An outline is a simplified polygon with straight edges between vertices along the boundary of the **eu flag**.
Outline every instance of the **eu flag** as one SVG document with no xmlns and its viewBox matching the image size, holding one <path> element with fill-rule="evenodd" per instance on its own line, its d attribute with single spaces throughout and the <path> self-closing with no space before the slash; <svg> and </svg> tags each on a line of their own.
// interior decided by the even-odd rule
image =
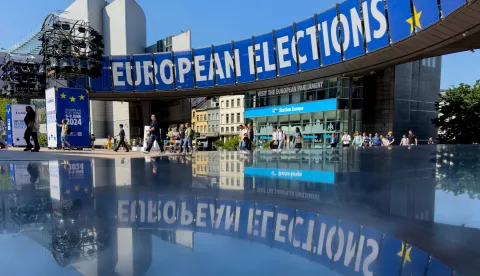
<svg viewBox="0 0 480 276">
<path fill-rule="evenodd" d="M 394 238 L 390 236 L 385 236 L 383 240 L 379 262 L 378 266 L 378 270 L 376 275 L 381 276 L 387 276 L 398 275 L 402 264 L 402 258 L 404 250 L 404 244 L 401 240 Z"/>
<path fill-rule="evenodd" d="M 439 20 L 439 11 L 438 6 L 436 0 L 413 0 L 413 10 L 414 8 L 413 19 L 415 21 L 409 21 L 408 23 L 412 22 L 412 24 L 415 28 L 417 32 L 431 25 Z"/>
<path fill-rule="evenodd" d="M 413 33 L 413 25 L 407 21 L 412 18 L 412 14 L 410 6 L 410 1 L 406 0 L 387 0 L 388 10 L 389 11 L 388 16 L 389 20 L 390 32 L 392 43 L 394 43 L 405 38 L 409 36 Z"/>
<path fill-rule="evenodd" d="M 430 261 L 429 268 L 428 266 L 427 276 L 450 276 L 451 274 L 451 269 L 444 264 L 435 258 L 433 256 Z"/>
<path fill-rule="evenodd" d="M 409 276 L 410 275 L 424 275 L 425 270 L 428 259 L 428 254 L 425 252 L 411 245 L 407 245 L 405 249 L 403 266 L 401 275 Z"/>
</svg>

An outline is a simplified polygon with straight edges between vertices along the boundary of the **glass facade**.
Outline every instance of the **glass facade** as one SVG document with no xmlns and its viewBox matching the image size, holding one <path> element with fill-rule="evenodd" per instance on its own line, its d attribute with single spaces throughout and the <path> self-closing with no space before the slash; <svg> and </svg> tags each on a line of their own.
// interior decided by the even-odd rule
<svg viewBox="0 0 480 276">
<path fill-rule="evenodd" d="M 313 83 L 308 83 L 266 90 L 254 91 L 246 93 L 245 97 L 246 123 L 253 123 L 254 129 L 254 142 L 259 146 L 270 142 L 272 138 L 272 128 L 280 126 L 287 136 L 287 142 L 292 141 L 295 128 L 299 127 L 303 137 L 303 148 L 324 148 L 329 147 L 330 138 L 332 133 L 340 133 L 346 130 L 354 131 L 360 130 L 362 117 L 362 107 L 363 87 L 361 78 L 331 78 L 318 81 Z M 328 99 L 337 99 L 335 110 L 307 112 L 298 112 L 294 114 L 282 115 L 273 115 L 250 117 L 247 115 L 249 110 L 274 106 L 278 106 L 280 111 L 285 106 L 296 104 L 321 102 Z"/>
</svg>

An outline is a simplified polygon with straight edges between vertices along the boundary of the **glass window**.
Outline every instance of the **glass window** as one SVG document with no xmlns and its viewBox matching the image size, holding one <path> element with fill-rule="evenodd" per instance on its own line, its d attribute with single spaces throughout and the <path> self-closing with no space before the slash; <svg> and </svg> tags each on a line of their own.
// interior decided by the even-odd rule
<svg viewBox="0 0 480 276">
<path fill-rule="evenodd" d="M 289 104 L 290 98 L 289 100 L 290 95 L 288 94 L 284 94 L 286 95 L 281 95 L 280 98 L 280 104 Z"/>
<path fill-rule="evenodd" d="M 230 123 L 229 122 L 229 114 L 226 114 L 226 124 Z"/>
<path fill-rule="evenodd" d="M 237 123 L 240 123 L 241 119 L 240 121 L 240 113 L 237 113 Z"/>
<path fill-rule="evenodd" d="M 235 118 L 233 112 L 231 115 L 231 120 L 233 124 L 235 122 Z"/>
<path fill-rule="evenodd" d="M 226 170 L 228 173 L 229 169 L 229 162 L 224 163 L 226 164 Z M 228 177 L 227 180 L 227 185 L 229 181 L 228 182 Z"/>
<path fill-rule="evenodd" d="M 231 132 L 234 133 L 234 127 L 232 125 L 231 130 Z"/>
<path fill-rule="evenodd" d="M 221 127 L 221 131 L 223 134 L 224 130 L 224 127 Z"/>
<path fill-rule="evenodd" d="M 290 101 L 293 103 L 300 103 L 301 101 L 301 93 L 293 93 L 291 96 L 292 100 Z"/>
<path fill-rule="evenodd" d="M 312 114 L 312 133 L 321 133 L 325 131 L 324 124 L 324 112 L 316 112 Z"/>
<path fill-rule="evenodd" d="M 197 121 L 199 121 L 199 115 L 197 115 L 196 118 Z"/>
<path fill-rule="evenodd" d="M 240 107 L 240 99 L 238 97 L 237 102 L 237 107 Z"/>
<path fill-rule="evenodd" d="M 231 107 L 234 107 L 234 100 L 232 98 L 231 103 Z"/>
<path fill-rule="evenodd" d="M 208 119 L 210 122 L 211 118 L 211 114 L 208 114 Z"/>
<path fill-rule="evenodd" d="M 224 101 L 221 101 L 221 107 L 224 108 Z"/>
<path fill-rule="evenodd" d="M 226 104 L 226 108 L 230 107 L 229 106 L 229 101 L 227 99 Z"/>
</svg>

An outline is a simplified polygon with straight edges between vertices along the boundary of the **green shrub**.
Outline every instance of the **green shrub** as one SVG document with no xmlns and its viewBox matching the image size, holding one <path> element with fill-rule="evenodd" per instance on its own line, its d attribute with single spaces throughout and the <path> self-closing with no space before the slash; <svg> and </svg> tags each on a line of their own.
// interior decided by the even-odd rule
<svg viewBox="0 0 480 276">
<path fill-rule="evenodd" d="M 39 135 L 38 141 L 41 147 L 46 147 L 48 146 L 47 135 L 45 134 L 40 134 L 40 137 Z"/>
<path fill-rule="evenodd" d="M 227 149 L 233 149 L 238 148 L 239 144 L 239 138 L 240 137 L 236 136 L 232 138 L 229 138 L 224 144 L 224 148 Z"/>
<path fill-rule="evenodd" d="M 213 145 L 216 149 L 224 147 L 224 144 L 223 139 L 219 139 L 215 141 L 214 140 Z"/>
<path fill-rule="evenodd" d="M 270 150 L 271 148 L 270 147 L 270 143 L 265 143 L 262 145 L 262 149 L 266 150 Z"/>
</svg>

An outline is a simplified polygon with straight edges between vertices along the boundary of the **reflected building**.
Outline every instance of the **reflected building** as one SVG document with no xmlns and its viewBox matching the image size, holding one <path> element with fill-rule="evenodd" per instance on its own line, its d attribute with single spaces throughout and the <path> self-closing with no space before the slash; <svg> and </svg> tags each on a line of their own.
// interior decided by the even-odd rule
<svg viewBox="0 0 480 276">
<path fill-rule="evenodd" d="M 221 151 L 220 154 L 220 162 L 219 166 L 220 170 L 220 178 L 219 187 L 220 189 L 235 190 L 244 190 L 244 177 L 245 179 L 244 170 L 244 164 L 243 157 L 244 153 L 237 151 Z"/>
</svg>

